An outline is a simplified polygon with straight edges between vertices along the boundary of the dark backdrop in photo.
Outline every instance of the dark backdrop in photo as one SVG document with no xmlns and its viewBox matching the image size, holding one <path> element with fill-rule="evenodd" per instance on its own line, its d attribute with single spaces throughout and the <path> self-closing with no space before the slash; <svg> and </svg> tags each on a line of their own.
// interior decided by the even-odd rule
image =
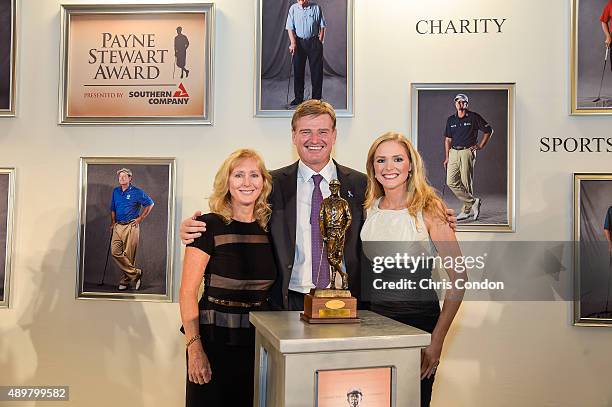
<svg viewBox="0 0 612 407">
<path fill-rule="evenodd" d="M 605 54 L 604 34 L 601 25 L 600 18 L 603 10 L 608 0 L 579 0 L 578 21 L 578 61 L 577 65 L 578 71 L 578 82 L 577 87 L 578 107 L 593 107 L 596 105 L 591 101 L 597 97 L 601 80 Z M 610 69 L 612 62 L 612 54 L 608 58 L 606 70 L 603 83 L 602 95 L 612 98 L 612 72 Z"/>
<path fill-rule="evenodd" d="M 418 93 L 418 149 L 424 160 L 429 181 L 441 194 L 446 183 L 446 171 L 442 165 L 445 155 L 444 142 L 447 117 L 457 112 L 454 106 L 454 97 L 459 93 L 465 93 L 469 99 L 468 109 L 478 113 L 492 126 L 494 133 L 483 150 L 478 151 L 474 171 L 474 196 L 484 198 L 481 216 L 476 223 L 506 223 L 508 214 L 506 210 L 508 170 L 507 156 L 508 150 L 508 90 L 461 90 L 428 90 L 420 89 Z M 454 209 L 459 211 L 461 204 L 447 186 L 444 195 L 446 203 Z M 479 142 L 482 138 L 482 133 L 479 133 Z"/>
<path fill-rule="evenodd" d="M 11 0 L 0 0 L 0 109 L 9 109 L 10 105 L 10 99 L 11 83 L 10 78 L 12 71 L 10 54 L 11 56 L 11 37 L 13 29 L 12 24 L 12 9 Z"/>
<path fill-rule="evenodd" d="M 581 182 L 580 211 L 580 261 L 581 317 L 587 317 L 593 314 L 605 311 L 606 295 L 610 295 L 608 281 L 612 272 L 607 244 L 604 234 L 604 223 L 607 210 L 612 204 L 612 180 L 587 180 Z"/>
<path fill-rule="evenodd" d="M 291 57 L 288 50 L 290 42 L 285 27 L 289 8 L 297 0 L 262 0 L 261 83 L 261 110 L 273 110 L 284 109 L 286 102 L 287 83 L 291 67 Z M 315 1 L 321 8 L 327 25 L 324 43 L 324 62 L 323 99 L 329 102 L 337 109 L 347 109 L 347 0 L 319 0 Z M 305 96 L 310 94 L 311 86 L 308 63 L 306 65 Z M 289 100 L 293 100 L 293 72 L 289 94 Z"/>
<path fill-rule="evenodd" d="M 6 272 L 5 267 L 7 251 L 6 251 L 8 224 L 7 226 L 8 212 L 8 202 L 9 180 L 9 174 L 0 174 L 0 301 L 4 301 L 4 291 L 5 289 L 4 284 Z"/>
<path fill-rule="evenodd" d="M 109 257 L 104 286 L 100 287 L 97 285 L 102 278 L 111 233 L 109 228 L 111 220 L 110 211 L 112 192 L 118 184 L 116 171 L 123 167 L 131 169 L 133 173 L 132 185 L 144 190 L 151 198 L 155 204 L 150 214 L 140 225 L 140 238 L 136 258 L 136 266 L 143 270 L 142 286 L 138 293 L 166 294 L 166 278 L 168 218 L 169 169 L 167 165 L 133 165 L 125 163 L 119 164 L 90 164 L 87 170 L 87 190 L 84 274 L 84 291 L 115 292 L 122 274 L 111 255 Z"/>
</svg>

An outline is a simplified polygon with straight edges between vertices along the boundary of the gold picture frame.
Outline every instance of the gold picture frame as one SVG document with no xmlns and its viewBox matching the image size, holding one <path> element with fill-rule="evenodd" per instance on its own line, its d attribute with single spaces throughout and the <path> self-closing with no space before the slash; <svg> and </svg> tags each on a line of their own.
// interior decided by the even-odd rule
<svg viewBox="0 0 612 407">
<path fill-rule="evenodd" d="M 0 277 L 0 308 L 8 308 L 10 303 L 12 261 L 12 257 L 14 237 L 14 216 L 15 194 L 15 168 L 0 168 L 0 228 L 3 228 L 0 232 L 0 244 L 3 244 L 0 248 L 0 264 L 1 270 Z"/>
<path fill-rule="evenodd" d="M 605 326 L 612 327 L 612 254 L 606 241 L 601 238 L 603 234 L 600 229 L 606 220 L 612 223 L 610 212 L 612 212 L 612 173 L 573 173 L 573 238 L 574 246 L 574 279 L 573 324 L 577 326 Z"/>
<path fill-rule="evenodd" d="M 0 30 L 0 54 L 2 61 L 2 70 L 0 74 L 2 77 L 2 84 L 0 88 L 0 117 L 12 117 L 16 116 L 16 76 L 17 34 L 16 20 L 17 12 L 17 5 L 15 0 L 3 0 L 0 10 L 4 15 L 0 16 L 3 21 L 8 21 L 9 25 L 3 26 Z"/>
<path fill-rule="evenodd" d="M 444 158 L 444 129 L 447 118 L 454 113 L 453 97 L 457 94 L 463 93 L 469 96 L 470 107 L 474 106 L 476 112 L 482 111 L 485 120 L 496 120 L 490 123 L 494 131 L 489 143 L 482 152 L 477 153 L 482 157 L 475 166 L 474 180 L 481 181 L 484 177 L 478 178 L 478 171 L 483 169 L 480 163 L 484 157 L 490 157 L 491 150 L 495 159 L 487 158 L 486 167 L 488 171 L 497 171 L 499 180 L 496 185 L 490 185 L 492 177 L 486 177 L 488 184 L 485 188 L 494 192 L 490 194 L 495 200 L 487 202 L 487 198 L 483 198 L 480 217 L 474 223 L 468 220 L 458 222 L 457 232 L 493 232 L 508 233 L 515 232 L 516 227 L 515 140 L 515 83 L 415 83 L 411 85 L 412 107 L 411 111 L 412 141 L 423 157 L 429 180 L 448 204 L 457 204 L 452 192 L 446 184 L 446 170 L 442 165 Z M 474 196 L 479 197 L 478 185 L 474 185 Z M 482 103 L 483 100 L 494 100 L 494 103 Z M 502 143 L 498 141 L 503 136 Z"/>
<path fill-rule="evenodd" d="M 599 18 L 603 8 L 608 0 L 571 0 L 570 68 L 570 115 L 612 115 L 612 49 L 606 49 L 603 39 L 603 35 Z"/>
</svg>

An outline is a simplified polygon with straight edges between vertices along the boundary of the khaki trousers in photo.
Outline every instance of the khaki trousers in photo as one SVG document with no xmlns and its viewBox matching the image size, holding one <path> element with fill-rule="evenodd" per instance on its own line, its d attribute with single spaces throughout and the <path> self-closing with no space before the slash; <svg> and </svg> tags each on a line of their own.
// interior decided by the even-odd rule
<svg viewBox="0 0 612 407">
<path fill-rule="evenodd" d="M 136 252 L 139 240 L 139 226 L 132 222 L 125 225 L 116 223 L 113 228 L 111 247 L 111 253 L 117 264 L 123 273 L 122 277 L 119 284 L 127 285 L 132 282 L 136 281 L 143 272 L 135 267 L 135 262 Z"/>
<path fill-rule="evenodd" d="M 449 154 L 449 160 L 447 166 L 447 184 L 457 198 L 463 202 L 462 213 L 470 213 L 475 200 L 473 193 L 473 172 L 476 159 L 476 152 L 469 149 L 460 150 L 450 149 Z"/>
</svg>

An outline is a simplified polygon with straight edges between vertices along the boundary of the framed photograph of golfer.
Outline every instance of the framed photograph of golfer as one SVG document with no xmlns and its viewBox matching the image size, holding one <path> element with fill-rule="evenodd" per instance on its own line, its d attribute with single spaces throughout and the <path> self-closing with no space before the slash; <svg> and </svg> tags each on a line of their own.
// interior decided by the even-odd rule
<svg viewBox="0 0 612 407">
<path fill-rule="evenodd" d="M 591 115 L 612 114 L 612 33 L 612 0 L 572 0 L 571 60 L 571 113 L 575 115 Z"/>
<path fill-rule="evenodd" d="M 185 4 L 125 5 L 61 5 L 61 42 L 59 124 L 213 124 L 213 61 L 214 7 L 212 3 L 191 3 Z"/>
<path fill-rule="evenodd" d="M 172 301 L 172 266 L 174 218 L 174 194 L 175 162 L 174 158 L 81 158 L 80 196 L 79 209 L 77 298 L 111 299 L 153 301 Z"/>
<path fill-rule="evenodd" d="M 10 289 L 11 259 L 13 236 L 13 212 L 14 202 L 15 168 L 0 168 L 0 308 L 4 308 L 9 306 Z"/>
<path fill-rule="evenodd" d="M 353 117 L 353 0 L 258 0 L 257 28 L 256 35 L 255 116 L 266 117 L 291 117 L 295 108 L 303 101 L 309 99 L 322 99 L 333 105 L 338 117 Z"/>
<path fill-rule="evenodd" d="M 487 84 L 412 84 L 412 133 L 413 141 L 424 159 L 427 175 L 431 183 L 437 188 L 447 205 L 457 211 L 458 231 L 497 232 L 515 232 L 514 161 L 514 99 L 515 87 L 513 83 Z"/>
<path fill-rule="evenodd" d="M 373 368 L 343 369 L 335 370 L 320 370 L 316 372 L 316 407 L 336 407 L 353 406 L 357 407 L 364 405 L 375 407 L 390 407 L 395 404 L 394 399 L 394 391 L 392 383 L 394 382 L 394 367 L 375 367 Z"/>
<path fill-rule="evenodd" d="M 612 327 L 612 173 L 574 173 L 574 314 L 574 325 L 591 326 L 599 326 L 604 325 Z"/>
<path fill-rule="evenodd" d="M 15 116 L 15 84 L 16 80 L 15 75 L 16 71 L 15 67 L 16 47 L 16 4 L 15 0 L 0 0 L 0 116 Z"/>
</svg>

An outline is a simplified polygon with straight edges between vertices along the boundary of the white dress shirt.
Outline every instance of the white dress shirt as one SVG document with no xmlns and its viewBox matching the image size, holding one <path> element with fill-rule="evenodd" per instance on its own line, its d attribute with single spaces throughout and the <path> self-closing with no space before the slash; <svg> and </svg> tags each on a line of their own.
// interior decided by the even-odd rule
<svg viewBox="0 0 612 407">
<path fill-rule="evenodd" d="M 289 284 L 289 289 L 297 292 L 308 293 L 310 289 L 315 288 L 312 279 L 312 263 L 311 230 L 310 220 L 312 195 L 314 188 L 314 182 L 311 177 L 317 173 L 307 166 L 300 159 L 298 166 L 296 197 L 297 204 L 296 223 L 296 245 L 295 254 L 291 277 Z M 335 165 L 331 159 L 328 163 L 319 173 L 323 178 L 320 184 L 320 188 L 324 199 L 330 196 L 329 183 L 332 179 L 337 179 L 337 170 Z"/>
</svg>

